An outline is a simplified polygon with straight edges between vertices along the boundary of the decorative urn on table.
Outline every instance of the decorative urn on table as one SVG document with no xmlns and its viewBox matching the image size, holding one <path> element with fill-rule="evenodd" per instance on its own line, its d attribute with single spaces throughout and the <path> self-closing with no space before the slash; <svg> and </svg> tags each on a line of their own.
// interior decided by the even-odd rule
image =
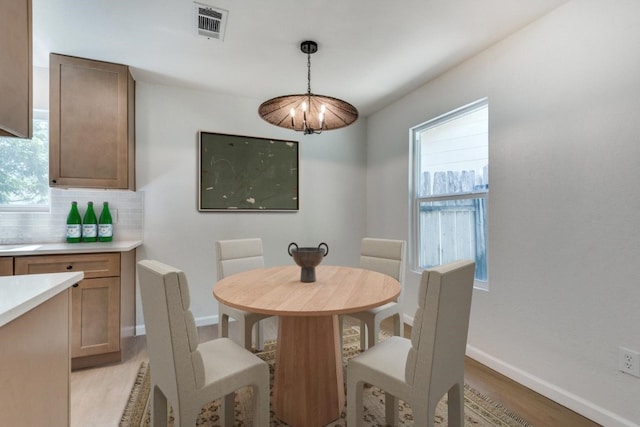
<svg viewBox="0 0 640 427">
<path fill-rule="evenodd" d="M 304 247 L 300 248 L 296 243 L 290 243 L 288 250 L 289 255 L 293 258 L 296 264 L 301 267 L 301 282 L 307 283 L 316 282 L 315 268 L 328 253 L 328 245 L 324 242 L 319 244 L 317 248 L 311 247 Z"/>
</svg>

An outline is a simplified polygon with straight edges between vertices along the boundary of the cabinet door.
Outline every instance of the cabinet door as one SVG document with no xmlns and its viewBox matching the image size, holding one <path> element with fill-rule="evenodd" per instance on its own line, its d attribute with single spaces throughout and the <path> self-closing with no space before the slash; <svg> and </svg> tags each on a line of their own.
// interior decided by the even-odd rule
<svg viewBox="0 0 640 427">
<path fill-rule="evenodd" d="M 127 66 L 55 54 L 50 54 L 50 186 L 134 189 L 133 156 L 134 143 L 133 104 L 134 83 Z"/>
<path fill-rule="evenodd" d="M 32 86 L 32 25 L 31 0 L 0 0 L 0 30 L 3 34 L 0 38 L 0 50 L 1 54 L 0 67 L 0 92 L 2 100 L 0 104 L 0 136 L 13 136 L 23 138 L 32 138 L 32 105 L 33 101 Z"/>
<path fill-rule="evenodd" d="M 120 253 L 95 253 L 90 254 L 35 256 L 15 257 L 15 274 L 36 274 L 75 271 L 84 271 L 84 279 L 99 277 L 111 277 L 120 275 Z"/>
<path fill-rule="evenodd" d="M 135 315 L 126 313 L 135 312 L 134 275 L 135 251 L 124 253 L 92 253 L 65 255 L 20 256 L 12 258 L 12 265 L 16 275 L 63 272 L 68 271 L 84 271 L 84 280 L 73 286 L 71 294 L 71 320 L 70 324 L 72 369 L 79 369 L 107 363 L 119 362 L 121 358 L 121 325 L 131 329 L 135 323 Z M 126 287 L 124 296 L 127 302 L 124 321 L 121 320 L 121 286 L 124 282 Z M 125 278 L 122 284 L 120 275 L 124 270 Z M 124 264 L 120 263 L 124 255 Z"/>
<path fill-rule="evenodd" d="M 88 356 L 118 351 L 120 348 L 120 279 L 115 277 L 82 280 L 78 285 L 72 288 L 71 341 L 71 358 Z"/>
<path fill-rule="evenodd" d="M 1 257 L 0 260 L 0 276 L 9 276 L 13 275 L 13 257 Z"/>
</svg>

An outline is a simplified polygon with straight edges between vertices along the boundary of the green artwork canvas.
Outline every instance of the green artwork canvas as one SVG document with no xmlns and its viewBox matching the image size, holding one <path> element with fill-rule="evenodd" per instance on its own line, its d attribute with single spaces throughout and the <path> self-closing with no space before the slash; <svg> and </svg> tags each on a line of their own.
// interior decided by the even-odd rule
<svg viewBox="0 0 640 427">
<path fill-rule="evenodd" d="M 199 211 L 297 211 L 299 206 L 298 187 L 298 142 L 265 138 L 204 132 L 199 133 Z"/>
</svg>

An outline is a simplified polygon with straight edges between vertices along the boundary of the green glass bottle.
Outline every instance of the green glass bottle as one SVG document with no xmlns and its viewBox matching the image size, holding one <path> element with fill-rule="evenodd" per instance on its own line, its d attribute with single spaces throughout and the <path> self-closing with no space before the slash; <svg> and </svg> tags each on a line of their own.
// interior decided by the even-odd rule
<svg viewBox="0 0 640 427">
<path fill-rule="evenodd" d="M 77 202 L 73 200 L 70 211 L 67 218 L 66 227 L 66 241 L 70 243 L 76 243 L 81 241 L 82 229 L 82 222 L 80 214 L 78 210 Z"/>
<path fill-rule="evenodd" d="M 93 206 L 93 202 L 89 201 L 83 220 L 82 231 L 82 242 L 96 242 L 98 229 L 97 222 L 97 218 L 95 214 Z"/>
<path fill-rule="evenodd" d="M 109 209 L 108 202 L 103 202 L 103 207 L 99 218 L 98 233 L 98 241 L 103 242 L 108 242 L 112 241 L 113 235 L 113 231 L 112 218 Z"/>
</svg>

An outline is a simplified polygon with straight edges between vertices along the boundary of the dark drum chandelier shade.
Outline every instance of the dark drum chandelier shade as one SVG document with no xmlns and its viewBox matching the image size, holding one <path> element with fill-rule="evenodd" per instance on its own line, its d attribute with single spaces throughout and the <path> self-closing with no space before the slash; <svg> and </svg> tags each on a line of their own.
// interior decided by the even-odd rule
<svg viewBox="0 0 640 427">
<path fill-rule="evenodd" d="M 259 115 L 268 122 L 277 126 L 302 132 L 306 134 L 318 134 L 325 130 L 338 129 L 352 124 L 358 117 L 358 111 L 354 106 L 345 101 L 329 96 L 312 94 L 311 89 L 311 68 L 310 55 L 317 52 L 317 43 L 313 41 L 303 41 L 300 47 L 301 51 L 307 54 L 308 82 L 307 93 L 281 96 L 270 99 L 261 104 L 258 110 Z"/>
</svg>

